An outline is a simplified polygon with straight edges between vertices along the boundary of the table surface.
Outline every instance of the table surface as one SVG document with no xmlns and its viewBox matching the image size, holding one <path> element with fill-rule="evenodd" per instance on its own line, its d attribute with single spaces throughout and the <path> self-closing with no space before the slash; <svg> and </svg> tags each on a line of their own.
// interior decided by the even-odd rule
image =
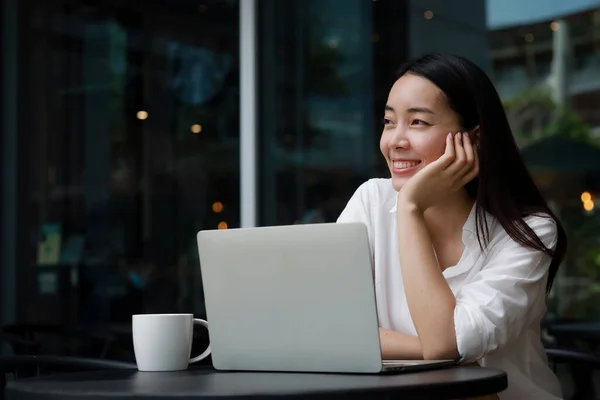
<svg viewBox="0 0 600 400">
<path fill-rule="evenodd" d="M 396 394 L 405 399 L 446 399 L 485 395 L 500 392 L 507 388 L 507 377 L 504 372 L 486 368 L 459 366 L 434 370 L 393 374 L 360 375 L 356 374 L 289 373 L 275 372 L 230 372 L 216 371 L 212 367 L 194 368 L 179 372 L 139 372 L 135 370 L 118 370 L 78 373 L 32 378 L 9 382 L 6 388 L 6 399 L 18 400 L 71 399 L 84 397 L 88 399 L 153 399 L 166 398 L 189 399 L 207 399 L 211 398 L 232 399 L 299 397 L 315 398 L 350 397 L 354 398 L 361 397 L 372 399 Z"/>
</svg>

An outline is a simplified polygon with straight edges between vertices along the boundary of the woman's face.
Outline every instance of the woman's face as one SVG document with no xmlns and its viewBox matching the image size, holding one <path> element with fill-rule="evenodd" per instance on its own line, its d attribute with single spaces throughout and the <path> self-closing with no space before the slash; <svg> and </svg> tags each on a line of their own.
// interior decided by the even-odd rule
<svg viewBox="0 0 600 400">
<path fill-rule="evenodd" d="M 428 164 L 438 159 L 445 152 L 445 143 L 448 133 L 454 133 L 460 130 L 459 116 L 450 108 L 443 92 L 429 80 L 409 73 L 404 75 L 396 81 L 390 91 L 385 109 L 384 120 L 384 127 L 380 142 L 380 149 L 386 161 L 392 176 L 392 183 L 395 190 L 399 191 L 407 180 Z"/>
</svg>

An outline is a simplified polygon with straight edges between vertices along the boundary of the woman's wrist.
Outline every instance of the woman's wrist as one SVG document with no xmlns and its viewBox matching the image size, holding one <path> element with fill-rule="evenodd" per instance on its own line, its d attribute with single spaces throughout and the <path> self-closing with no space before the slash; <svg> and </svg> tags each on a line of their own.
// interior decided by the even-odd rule
<svg viewBox="0 0 600 400">
<path fill-rule="evenodd" d="M 412 200 L 407 198 L 402 193 L 402 191 L 400 191 L 397 196 L 397 213 L 408 214 L 414 214 L 416 215 L 423 214 L 423 210 L 421 210 L 418 204 Z"/>
</svg>

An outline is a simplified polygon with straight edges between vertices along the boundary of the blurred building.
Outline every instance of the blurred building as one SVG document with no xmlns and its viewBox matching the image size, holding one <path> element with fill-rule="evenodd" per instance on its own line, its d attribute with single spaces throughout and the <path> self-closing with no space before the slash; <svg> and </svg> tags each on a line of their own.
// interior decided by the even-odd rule
<svg viewBox="0 0 600 400">
<path fill-rule="evenodd" d="M 493 65 L 493 75 L 498 89 L 503 99 L 509 99 L 522 93 L 524 89 L 535 87 L 544 87 L 549 89 L 558 104 L 570 106 L 587 123 L 596 128 L 600 127 L 600 114 L 597 109 L 600 102 L 600 2 L 596 0 L 580 0 L 564 2 L 551 2 L 540 0 L 526 2 L 489 0 L 488 15 L 490 31 L 491 61 Z"/>
</svg>

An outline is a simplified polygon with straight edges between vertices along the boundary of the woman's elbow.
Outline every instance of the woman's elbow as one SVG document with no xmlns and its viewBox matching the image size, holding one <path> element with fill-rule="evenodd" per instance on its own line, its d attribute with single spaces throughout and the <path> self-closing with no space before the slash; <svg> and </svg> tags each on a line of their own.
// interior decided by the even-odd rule
<svg viewBox="0 0 600 400">
<path fill-rule="evenodd" d="M 438 345 L 434 346 L 422 347 L 423 357 L 424 360 L 459 360 L 460 356 L 456 345 Z"/>
</svg>

